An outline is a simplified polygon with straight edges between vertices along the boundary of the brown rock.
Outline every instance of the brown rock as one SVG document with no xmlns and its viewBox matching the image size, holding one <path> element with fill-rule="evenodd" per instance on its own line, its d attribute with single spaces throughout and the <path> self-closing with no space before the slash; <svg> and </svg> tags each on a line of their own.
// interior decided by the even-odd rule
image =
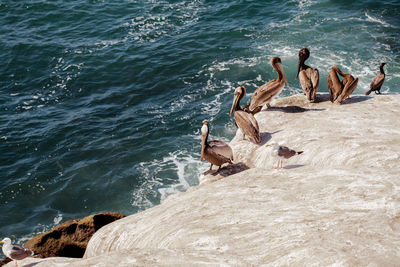
<svg viewBox="0 0 400 267">
<path fill-rule="evenodd" d="M 103 226 L 126 216 L 118 212 L 110 213 L 105 212 L 86 217 L 82 219 L 71 220 L 57 226 L 48 232 L 34 237 L 25 243 L 25 247 L 34 251 L 37 256 L 42 258 L 58 256 L 67 257 L 81 258 L 84 254 L 87 244 L 94 233 Z"/>
<path fill-rule="evenodd" d="M 6 257 L 1 261 L 0 262 L 0 266 L 2 266 L 12 261 L 10 258 Z"/>
</svg>

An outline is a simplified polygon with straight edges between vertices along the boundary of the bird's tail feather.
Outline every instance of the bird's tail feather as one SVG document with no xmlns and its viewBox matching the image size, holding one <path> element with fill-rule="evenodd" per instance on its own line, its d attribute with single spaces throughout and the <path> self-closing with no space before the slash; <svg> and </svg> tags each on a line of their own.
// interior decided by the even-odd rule
<svg viewBox="0 0 400 267">
<path fill-rule="evenodd" d="M 365 95 L 369 95 L 372 91 L 371 89 L 369 90 L 365 93 Z"/>
</svg>

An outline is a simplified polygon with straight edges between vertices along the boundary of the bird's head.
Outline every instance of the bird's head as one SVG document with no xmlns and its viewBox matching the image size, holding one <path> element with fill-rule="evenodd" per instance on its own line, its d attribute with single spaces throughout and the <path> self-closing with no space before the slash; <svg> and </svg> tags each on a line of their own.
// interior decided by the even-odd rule
<svg viewBox="0 0 400 267">
<path fill-rule="evenodd" d="M 310 56 L 310 52 L 308 48 L 301 48 L 303 49 L 299 50 L 299 54 L 298 55 L 299 59 L 298 64 L 298 68 L 296 76 L 296 79 L 298 79 L 299 71 L 300 73 L 300 68 L 309 57 Z"/>
<path fill-rule="evenodd" d="M 204 153 L 206 146 L 207 139 L 209 131 L 208 121 L 204 121 L 201 130 L 202 137 L 201 148 L 201 155 L 200 160 L 201 162 L 204 158 Z"/>
<path fill-rule="evenodd" d="M 11 244 L 11 239 L 7 237 L 5 238 L 4 239 L 0 241 L 0 244 L 4 244 L 2 243 L 7 244 Z"/>
<path fill-rule="evenodd" d="M 239 86 L 241 87 L 237 87 L 234 92 L 234 97 L 232 105 L 230 112 L 230 116 L 232 116 L 233 113 L 236 109 L 237 111 L 237 107 L 239 104 L 241 99 L 242 99 L 246 92 L 246 90 L 244 86 Z"/>
<path fill-rule="evenodd" d="M 287 78 L 284 71 L 281 60 L 279 57 L 273 57 L 270 62 L 273 67 L 274 67 L 277 72 L 281 74 L 283 78 L 286 83 L 287 86 L 289 86 L 289 84 L 287 80 Z"/>
<path fill-rule="evenodd" d="M 309 58 L 310 54 L 310 52 L 308 48 L 301 48 L 303 49 L 299 50 L 299 60 L 304 60 L 304 61 Z"/>
<path fill-rule="evenodd" d="M 208 134 L 209 130 L 208 121 L 204 121 L 203 124 L 202 129 L 201 127 L 201 132 L 202 136 L 206 136 Z"/>
<path fill-rule="evenodd" d="M 269 147 L 274 150 L 277 150 L 279 148 L 279 144 L 275 142 L 271 142 L 270 144 L 266 144 L 265 147 Z"/>
</svg>

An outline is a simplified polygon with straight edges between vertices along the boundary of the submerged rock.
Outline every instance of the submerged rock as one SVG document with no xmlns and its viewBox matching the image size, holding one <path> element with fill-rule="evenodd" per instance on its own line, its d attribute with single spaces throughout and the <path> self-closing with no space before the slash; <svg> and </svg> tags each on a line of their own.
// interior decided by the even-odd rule
<svg viewBox="0 0 400 267">
<path fill-rule="evenodd" d="M 25 247 L 34 251 L 37 256 L 42 258 L 58 256 L 67 257 L 80 258 L 84 255 L 87 244 L 94 233 L 103 226 L 126 216 L 118 212 L 110 213 L 103 212 L 80 219 L 71 220 L 59 225 L 50 231 L 46 233 L 36 236 L 25 243 Z"/>
</svg>

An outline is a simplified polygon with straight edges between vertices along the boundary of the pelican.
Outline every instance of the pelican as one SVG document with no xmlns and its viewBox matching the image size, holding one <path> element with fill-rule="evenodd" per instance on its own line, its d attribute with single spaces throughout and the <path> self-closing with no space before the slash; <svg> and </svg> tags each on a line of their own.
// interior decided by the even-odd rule
<svg viewBox="0 0 400 267">
<path fill-rule="evenodd" d="M 234 117 L 236 124 L 240 129 L 244 135 L 249 137 L 250 141 L 256 144 L 260 144 L 261 142 L 259 127 L 257 121 L 254 117 L 250 112 L 243 111 L 240 106 L 240 101 L 245 94 L 246 90 L 244 86 L 240 86 L 235 89 L 234 94 L 234 98 L 230 113 L 230 117 L 234 112 Z"/>
<path fill-rule="evenodd" d="M 17 261 L 25 258 L 34 255 L 34 252 L 32 250 L 24 248 L 20 246 L 14 245 L 11 244 L 11 239 L 7 237 L 0 241 L 0 244 L 4 244 L 2 247 L 3 254 L 7 257 L 11 259 L 16 261 L 16 267 L 17 265 Z"/>
<path fill-rule="evenodd" d="M 302 48 L 299 52 L 299 58 L 298 69 L 296 77 L 296 81 L 299 78 L 300 85 L 302 88 L 307 98 L 310 102 L 314 102 L 315 100 L 319 85 L 319 73 L 318 69 L 314 69 L 309 66 L 304 64 L 305 61 L 309 58 L 310 54 L 310 52 L 308 48 Z"/>
<path fill-rule="evenodd" d="M 288 85 L 287 79 L 282 66 L 281 59 L 278 57 L 273 57 L 270 62 L 273 67 L 277 72 L 278 76 L 276 80 L 272 80 L 257 88 L 253 94 L 249 104 L 246 108 L 254 114 L 260 111 L 262 107 L 266 104 L 269 106 L 269 102 L 271 101 L 273 97 L 277 96 L 282 90 L 284 86 L 284 81 Z"/>
<path fill-rule="evenodd" d="M 231 147 L 223 141 L 217 140 L 207 141 L 209 133 L 209 128 L 208 123 L 209 122 L 205 121 L 201 129 L 202 138 L 201 155 L 200 161 L 204 159 L 211 163 L 210 170 L 211 170 L 213 165 L 219 166 L 218 171 L 224 163 L 228 163 L 232 164 L 233 157 L 233 153 Z"/>
<path fill-rule="evenodd" d="M 286 159 L 290 158 L 295 155 L 303 153 L 303 151 L 296 151 L 289 148 L 285 146 L 280 145 L 275 142 L 266 145 L 266 147 L 271 147 L 272 149 L 273 156 L 278 158 L 278 162 L 276 167 L 275 168 L 275 169 L 279 169 L 283 168 L 282 164 L 283 158 Z"/>
<path fill-rule="evenodd" d="M 336 103 L 340 104 L 349 97 L 356 87 L 358 82 L 358 78 L 355 78 L 351 75 L 347 73 L 343 73 L 338 67 L 334 65 L 331 69 L 329 73 L 328 80 L 327 79 L 329 89 L 330 101 Z M 338 74 L 345 78 L 341 81 L 340 80 Z"/>
<path fill-rule="evenodd" d="M 383 84 L 385 77 L 384 69 L 383 68 L 386 63 L 381 63 L 380 66 L 380 72 L 372 81 L 370 85 L 370 90 L 366 92 L 365 96 L 366 95 L 368 95 L 373 91 L 375 91 L 376 94 L 381 94 L 380 91 L 381 87 Z"/>
</svg>

